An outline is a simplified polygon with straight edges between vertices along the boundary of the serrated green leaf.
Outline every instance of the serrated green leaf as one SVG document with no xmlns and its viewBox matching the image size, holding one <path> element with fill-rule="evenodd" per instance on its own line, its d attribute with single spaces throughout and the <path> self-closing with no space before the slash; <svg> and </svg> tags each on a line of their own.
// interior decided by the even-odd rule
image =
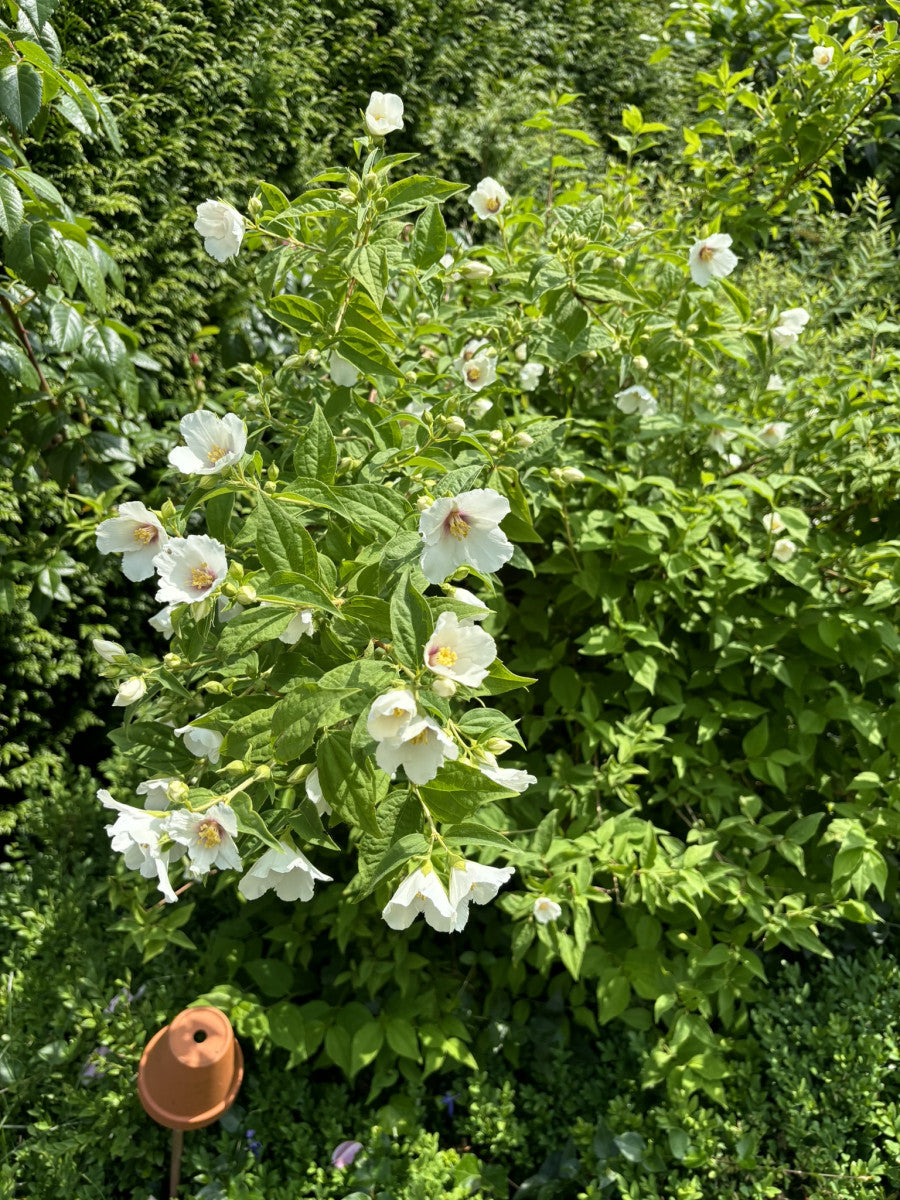
<svg viewBox="0 0 900 1200">
<path fill-rule="evenodd" d="M 319 581 L 318 556 L 313 541 L 306 528 L 302 511 L 296 505 L 281 503 L 264 493 L 260 493 L 256 514 L 256 549 L 263 567 L 270 572 L 289 570 Z"/>
<path fill-rule="evenodd" d="M 298 476 L 313 478 L 328 484 L 332 483 L 337 462 L 337 455 L 334 439 L 329 425 L 320 408 L 316 404 L 310 423 L 299 440 L 295 448 L 293 458 L 294 468 Z"/>
<path fill-rule="evenodd" d="M 40 109 L 42 94 L 42 82 L 40 74 L 28 62 L 21 62 L 16 65 L 11 65 L 0 70 L 0 112 L 20 135 L 24 133 Z"/>
<path fill-rule="evenodd" d="M 436 203 L 427 207 L 416 222 L 410 245 L 410 253 L 415 266 L 424 270 L 438 262 L 446 250 L 447 235 L 446 228 L 440 208 Z"/>
<path fill-rule="evenodd" d="M 4 234 L 11 235 L 15 234 L 22 222 L 24 214 L 24 204 L 19 190 L 8 173 L 0 172 L 0 229 Z"/>
</svg>

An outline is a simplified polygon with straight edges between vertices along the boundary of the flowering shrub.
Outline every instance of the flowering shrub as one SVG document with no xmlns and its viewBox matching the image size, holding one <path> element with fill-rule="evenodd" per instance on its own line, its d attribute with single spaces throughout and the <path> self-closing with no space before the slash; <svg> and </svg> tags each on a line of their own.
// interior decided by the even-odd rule
<svg viewBox="0 0 900 1200">
<path fill-rule="evenodd" d="M 507 957 L 494 983 L 562 967 L 579 985 L 569 1002 L 589 1030 L 614 1019 L 666 1032 L 645 1076 L 721 1093 L 723 1031 L 739 1029 L 764 968 L 758 951 L 777 944 L 822 951 L 821 924 L 879 919 L 871 900 L 885 897 L 894 813 L 880 786 L 897 753 L 879 726 L 896 701 L 890 688 L 900 643 L 882 609 L 893 602 L 897 546 L 856 523 L 885 502 L 859 439 L 874 439 L 893 462 L 896 392 L 876 325 L 848 397 L 803 381 L 827 335 L 824 310 L 798 286 L 753 311 L 755 248 L 746 225 L 727 231 L 733 172 L 708 202 L 715 219 L 697 224 L 692 167 L 663 179 L 640 158 L 655 132 L 634 109 L 624 113 L 626 160 L 588 187 L 567 160 L 553 159 L 540 202 L 486 178 L 470 197 L 482 242 L 448 234 L 440 206 L 461 187 L 428 175 L 397 176 L 408 156 L 388 154 L 379 130 L 403 120 L 397 96 L 374 94 L 351 168 L 327 169 L 295 201 L 263 183 L 243 215 L 220 199 L 199 205 L 198 230 L 216 257 L 255 252 L 266 311 L 296 338 L 296 350 L 274 374 L 246 367 L 243 387 L 186 418 L 169 463 L 193 485 L 182 502 L 131 517 L 129 545 L 119 515 L 100 524 L 97 537 L 131 563 L 154 541 L 158 627 L 170 637 L 169 652 L 153 663 L 105 648 L 127 716 L 114 741 L 143 775 L 144 808 L 112 798 L 115 844 L 169 899 L 218 871 L 232 871 L 244 896 L 315 897 L 341 868 L 338 851 L 355 856 L 342 911 L 374 894 L 386 924 L 401 931 L 421 917 L 438 932 L 472 931 L 476 906 L 496 902 L 511 920 Z M 352 1075 L 386 1049 L 384 1023 L 357 1000 L 325 1035 L 326 1052 Z M 290 1001 L 291 985 L 266 958 L 261 989 L 279 999 L 279 1043 L 317 1050 L 329 1017 Z M 815 173 L 780 164 L 791 197 L 771 212 L 812 213 L 833 146 L 821 142 Z M 841 52 L 873 67 L 873 96 L 896 65 L 893 26 L 864 43 L 851 30 Z M 565 95 L 532 124 L 579 142 L 585 135 L 564 126 Z M 820 67 L 795 64 L 777 87 L 816 89 Z M 386 1041 L 400 1058 L 420 1058 L 417 1037 L 395 1031 Z M 525 769 L 499 763 L 515 744 L 529 753 Z M 707 96 L 731 87 L 727 74 L 709 80 Z M 848 438 L 846 458 L 830 454 L 833 439 Z M 848 91 L 848 123 L 865 119 Z"/>
</svg>

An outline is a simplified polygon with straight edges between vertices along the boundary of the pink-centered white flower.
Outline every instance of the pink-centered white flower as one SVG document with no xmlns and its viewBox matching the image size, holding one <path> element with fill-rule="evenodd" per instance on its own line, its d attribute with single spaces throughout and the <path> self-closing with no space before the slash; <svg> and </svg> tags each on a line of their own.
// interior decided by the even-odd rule
<svg viewBox="0 0 900 1200">
<path fill-rule="evenodd" d="M 404 107 L 402 99 L 396 94 L 375 91 L 371 93 L 365 116 L 365 124 L 370 135 L 384 137 L 389 133 L 403 128 L 403 119 Z"/>
<path fill-rule="evenodd" d="M 561 915 L 562 911 L 561 906 L 550 898 L 545 896 L 541 896 L 536 899 L 533 906 L 533 916 L 536 922 L 542 925 L 557 921 Z"/>
<path fill-rule="evenodd" d="M 186 847 L 191 863 L 191 872 L 196 878 L 205 875 L 213 868 L 242 870 L 242 863 L 234 839 L 238 833 L 236 815 L 228 804 L 217 802 L 202 812 L 193 812 L 183 809 L 172 812 L 160 820 L 162 827 L 174 841 Z"/>
<path fill-rule="evenodd" d="M 270 847 L 238 883 L 238 891 L 249 900 L 256 899 L 272 888 L 280 899 L 291 902 L 299 900 L 305 902 L 312 899 L 316 881 L 330 881 L 331 877 L 318 870 L 300 851 L 281 840 L 279 850 Z"/>
<path fill-rule="evenodd" d="M 717 233 L 695 243 L 690 249 L 688 259 L 691 278 L 698 286 L 707 287 L 713 278 L 722 278 L 731 274 L 738 262 L 738 258 L 729 248 L 732 243 L 731 235 Z"/>
<path fill-rule="evenodd" d="M 168 864 L 183 853 L 183 846 L 170 846 L 164 849 L 159 845 L 165 833 L 160 819 L 151 812 L 123 804 L 115 800 L 107 790 L 99 789 L 97 795 L 104 807 L 117 812 L 118 816 L 113 824 L 105 827 L 110 838 L 112 851 L 123 854 L 125 865 L 131 870 L 138 870 L 144 878 L 157 878 L 159 889 L 168 902 L 174 902 L 178 899 L 171 886 L 168 875 Z"/>
<path fill-rule="evenodd" d="M 423 541 L 420 563 L 424 575 L 433 584 L 441 583 L 461 566 L 470 566 L 484 574 L 499 570 L 513 556 L 514 548 L 500 528 L 500 523 L 510 510 L 510 502 L 494 490 L 487 488 L 468 491 L 455 496 L 438 498 L 420 517 L 418 529 Z"/>
<path fill-rule="evenodd" d="M 104 521 L 96 528 L 96 546 L 101 554 L 118 553 L 123 554 L 122 569 L 127 579 L 137 582 L 149 578 L 154 572 L 154 559 L 168 542 L 169 538 L 157 516 L 141 502 L 133 501 L 118 505 L 118 516 Z"/>
<path fill-rule="evenodd" d="M 390 928 L 397 930 L 406 930 L 418 915 L 423 915 L 427 924 L 437 931 L 450 933 L 455 927 L 456 912 L 437 874 L 432 869 L 425 873 L 420 867 L 406 878 L 399 886 L 382 911 L 382 916 Z"/>
<path fill-rule="evenodd" d="M 408 689 L 393 689 L 377 697 L 372 704 L 367 719 L 367 731 L 377 741 L 402 739 L 411 722 L 417 715 L 416 699 Z"/>
<path fill-rule="evenodd" d="M 174 730 L 175 735 L 183 737 L 184 747 L 197 758 L 206 758 L 213 766 L 218 763 L 220 756 L 220 749 L 224 739 L 224 735 L 218 731 L 188 724 Z"/>
<path fill-rule="evenodd" d="M 450 871 L 449 894 L 450 903 L 455 913 L 455 928 L 461 931 L 467 923 L 469 904 L 485 905 L 494 899 L 502 886 L 510 880 L 514 874 L 514 867 L 495 868 L 466 860 L 460 865 L 454 865 Z"/>
<path fill-rule="evenodd" d="M 462 377 L 465 384 L 469 389 L 477 392 L 489 386 L 497 379 L 497 368 L 495 355 L 484 352 L 479 352 L 466 362 L 462 369 Z"/>
<path fill-rule="evenodd" d="M 376 749 L 376 761 L 379 767 L 393 778 L 401 765 L 411 783 L 422 785 L 433 780 L 446 759 L 454 760 L 458 758 L 459 748 L 432 718 L 419 714 L 406 728 L 401 739 L 388 739 L 380 741 Z"/>
<path fill-rule="evenodd" d="M 424 649 L 424 663 L 433 673 L 468 687 L 478 687 L 484 680 L 496 655 L 496 644 L 490 634 L 474 624 L 460 623 L 455 613 L 443 612 L 438 618 L 435 628 Z"/>
<path fill-rule="evenodd" d="M 247 434 L 243 421 L 234 414 L 229 413 L 222 418 L 207 410 L 199 410 L 185 415 L 178 424 L 186 445 L 176 447 L 169 452 L 168 462 L 185 475 L 209 475 L 221 473 L 240 460 L 246 450 Z"/>
<path fill-rule="evenodd" d="M 220 263 L 236 255 L 239 251 L 244 232 L 244 219 L 233 207 L 218 201 L 208 200 L 196 206 L 197 218 L 193 226 L 203 238 L 205 251 Z"/>
<path fill-rule="evenodd" d="M 788 348 L 796 344 L 810 318 L 810 314 L 801 307 L 780 311 L 777 324 L 772 331 L 772 338 L 774 343 L 781 348 Z"/>
<path fill-rule="evenodd" d="M 228 567 L 224 546 L 218 541 L 206 535 L 189 535 L 188 537 L 171 539 L 163 550 L 154 558 L 154 565 L 158 574 L 159 584 L 156 595 L 157 601 L 170 604 L 193 603 L 202 600 L 214 592 L 222 583 L 227 575 Z"/>
<path fill-rule="evenodd" d="M 491 177 L 486 177 L 480 181 L 476 189 L 468 196 L 468 202 L 478 216 L 483 219 L 499 220 L 499 214 L 508 201 L 509 196 L 504 187 Z"/>
</svg>

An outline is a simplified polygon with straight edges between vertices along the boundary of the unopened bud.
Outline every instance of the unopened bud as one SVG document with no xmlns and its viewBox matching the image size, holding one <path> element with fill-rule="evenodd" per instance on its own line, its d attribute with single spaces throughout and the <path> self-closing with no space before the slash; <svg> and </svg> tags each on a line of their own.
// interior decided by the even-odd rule
<svg viewBox="0 0 900 1200">
<path fill-rule="evenodd" d="M 622 271 L 626 268 L 626 260 L 623 256 L 619 255 L 613 259 L 613 264 L 617 271 Z"/>
<path fill-rule="evenodd" d="M 559 468 L 554 467 L 550 469 L 549 474 L 550 478 L 555 482 L 560 482 L 562 473 Z"/>
<path fill-rule="evenodd" d="M 514 352 L 515 359 L 523 364 L 527 359 L 527 344 L 523 342 L 516 346 Z"/>
<path fill-rule="evenodd" d="M 416 324 L 421 325 L 427 324 L 431 319 L 430 315 L 426 312 L 418 312 L 415 317 Z"/>
<path fill-rule="evenodd" d="M 313 346 L 306 354 L 304 360 L 305 364 L 310 367 L 316 366 L 320 360 L 320 352 Z"/>
<path fill-rule="evenodd" d="M 404 378 L 407 383 L 413 384 L 416 382 L 417 376 L 416 371 L 410 370 L 404 373 Z"/>
<path fill-rule="evenodd" d="M 348 206 L 352 206 L 356 204 L 356 197 L 353 192 L 348 189 L 344 189 L 339 192 L 338 197 L 340 202 Z"/>
<path fill-rule="evenodd" d="M 493 430 L 489 433 L 488 438 L 492 445 L 499 446 L 503 439 L 503 433 L 499 430 Z"/>
<path fill-rule="evenodd" d="M 465 421 L 457 415 L 446 418 L 446 429 L 449 434 L 455 436 L 465 432 L 466 428 Z"/>
<path fill-rule="evenodd" d="M 649 368 L 649 363 L 646 357 L 642 355 L 638 355 L 633 358 L 633 366 L 636 370 L 645 371 Z"/>
<path fill-rule="evenodd" d="M 190 789 L 186 783 L 179 779 L 174 779 L 168 785 L 166 791 L 167 798 L 171 803 L 178 804 L 183 803 L 186 799 L 189 793 Z"/>
<path fill-rule="evenodd" d="M 205 682 L 200 685 L 202 689 L 210 694 L 215 695 L 225 694 L 226 690 L 225 686 L 219 680 L 210 680 Z"/>
<path fill-rule="evenodd" d="M 257 766 L 254 777 L 258 780 L 268 780 L 271 776 L 271 770 L 269 766 L 265 764 Z"/>
<path fill-rule="evenodd" d="M 633 220 L 627 227 L 628 234 L 632 236 L 636 236 L 646 228 L 643 223 L 638 220 Z"/>
<path fill-rule="evenodd" d="M 363 178 L 363 184 L 368 192 L 374 193 L 379 189 L 379 184 L 378 175 L 373 171 L 369 171 Z"/>
<path fill-rule="evenodd" d="M 520 449 L 526 449 L 534 445 L 534 440 L 531 436 L 524 432 L 520 432 L 515 435 L 512 440 L 513 447 Z"/>
<path fill-rule="evenodd" d="M 252 585 L 244 584 L 237 591 L 235 598 L 237 603 L 245 606 L 255 603 L 257 596 L 256 590 Z"/>
<path fill-rule="evenodd" d="M 472 281 L 485 281 L 493 275 L 493 270 L 491 266 L 478 260 L 470 260 L 459 263 L 459 273 L 465 279 Z"/>
<path fill-rule="evenodd" d="M 437 696 L 447 699 L 453 696 L 456 691 L 456 684 L 453 680 L 445 678 L 437 678 L 432 685 L 432 689 Z"/>
<path fill-rule="evenodd" d="M 388 207 L 388 202 L 387 198 L 382 196 L 377 198 L 374 205 L 376 212 L 382 213 L 386 211 Z"/>
<path fill-rule="evenodd" d="M 512 743 L 504 738 L 492 737 L 485 743 L 484 748 L 490 753 L 499 756 L 511 749 Z"/>
<path fill-rule="evenodd" d="M 416 508 L 422 513 L 432 506 L 433 502 L 432 498 L 425 496 L 419 496 L 416 501 Z"/>
<path fill-rule="evenodd" d="M 266 474 L 268 479 L 273 482 L 278 480 L 280 472 L 277 466 L 273 463 L 268 466 Z"/>
<path fill-rule="evenodd" d="M 241 760 L 233 760 L 220 769 L 226 773 L 236 775 L 245 775 L 249 773 L 253 770 L 253 765 Z"/>
<path fill-rule="evenodd" d="M 182 661 L 181 657 L 179 655 L 169 652 L 163 658 L 163 663 L 166 668 L 170 669 L 174 669 L 181 665 Z"/>
<path fill-rule="evenodd" d="M 263 490 L 267 493 L 273 493 L 277 491 L 277 483 L 271 480 L 267 480 L 264 484 Z"/>
<path fill-rule="evenodd" d="M 339 459 L 337 466 L 340 471 L 345 471 L 350 469 L 353 465 L 355 460 L 352 457 L 344 456 Z"/>
<path fill-rule="evenodd" d="M 566 467 L 561 469 L 560 474 L 561 481 L 567 484 L 576 484 L 585 481 L 585 476 L 583 472 L 577 468 L 573 467 Z"/>
<path fill-rule="evenodd" d="M 248 214 L 253 220 L 263 211 L 263 203 L 259 196 L 253 195 L 248 202 Z"/>
<path fill-rule="evenodd" d="M 160 515 L 163 522 L 170 521 L 174 518 L 176 511 L 174 504 L 170 499 L 167 499 L 160 508 Z"/>
</svg>

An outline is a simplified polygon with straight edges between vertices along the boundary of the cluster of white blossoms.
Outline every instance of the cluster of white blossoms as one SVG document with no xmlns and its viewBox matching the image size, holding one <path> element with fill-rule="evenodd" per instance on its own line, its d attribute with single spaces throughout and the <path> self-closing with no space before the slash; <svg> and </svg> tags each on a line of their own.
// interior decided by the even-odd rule
<svg viewBox="0 0 900 1200">
<path fill-rule="evenodd" d="M 802 307 L 780 311 L 778 322 L 772 331 L 772 337 L 774 344 L 782 348 L 789 348 L 797 343 L 800 335 L 810 319 L 810 314 Z"/>
<path fill-rule="evenodd" d="M 408 928 L 417 915 L 423 915 L 426 923 L 439 932 L 451 932 L 463 930 L 468 920 L 470 904 L 485 905 L 495 898 L 500 888 L 514 875 L 514 867 L 494 868 L 463 859 L 450 868 L 449 889 L 446 889 L 430 863 L 417 869 L 402 882 L 383 910 L 382 916 L 391 929 L 400 930 Z"/>
</svg>

